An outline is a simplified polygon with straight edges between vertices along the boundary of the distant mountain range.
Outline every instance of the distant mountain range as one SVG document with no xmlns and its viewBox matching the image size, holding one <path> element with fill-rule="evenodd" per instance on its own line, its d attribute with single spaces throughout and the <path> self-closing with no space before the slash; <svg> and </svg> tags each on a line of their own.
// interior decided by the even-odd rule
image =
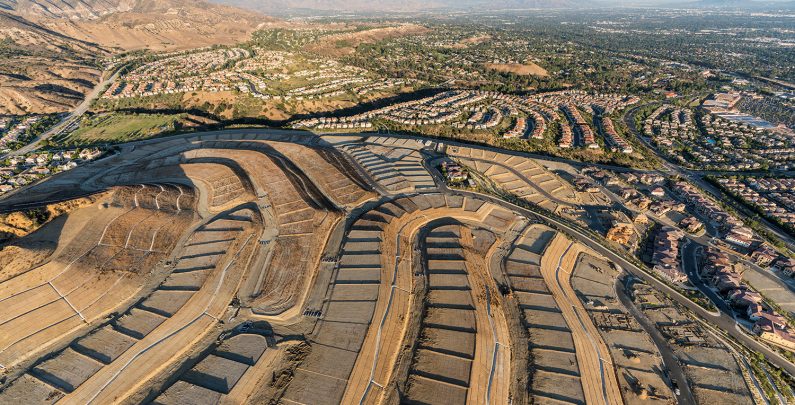
<svg viewBox="0 0 795 405">
<path fill-rule="evenodd" d="M 61 112 L 80 102 L 84 94 L 91 90 L 102 74 L 93 61 L 98 57 L 108 55 L 107 51 L 98 45 L 78 40 L 26 19 L 20 16 L 0 11 L 0 38 L 3 42 L 0 46 L 0 114 L 23 114 L 29 112 Z"/>
<path fill-rule="evenodd" d="M 246 40 L 260 25 L 273 19 L 257 12 L 198 0 L 0 0 L 0 115 L 67 111 L 82 100 L 84 94 L 91 90 L 100 78 L 99 58 L 118 50 L 148 49 L 163 50 L 195 48 L 217 44 L 232 44 Z"/>
<path fill-rule="evenodd" d="M 247 39 L 259 25 L 273 19 L 254 11 L 211 3 L 201 0 L 0 0 L 0 9 L 54 31 L 79 40 L 91 42 L 110 48 L 133 49 L 147 48 L 156 49 L 188 48 L 223 43 L 232 43 Z"/>
<path fill-rule="evenodd" d="M 696 7 L 699 8 L 719 8 L 752 9 L 795 9 L 795 1 L 789 0 L 700 0 L 698 1 L 681 1 L 673 4 Z"/>
<path fill-rule="evenodd" d="M 771 8 L 790 8 L 795 6 L 795 1 L 791 0 L 426 0 L 303 0 L 212 0 L 212 1 L 251 9 L 274 15 L 288 14 L 295 11 L 344 12 L 415 12 L 450 9 L 455 10 L 478 10 L 482 11 L 516 9 L 579 9 L 613 7 L 630 7 L 634 6 L 655 7 L 730 8 L 746 8 L 750 9 Z"/>
<path fill-rule="evenodd" d="M 581 0 L 425 0 L 287 0 L 211 0 L 217 2 L 247 8 L 273 14 L 278 14 L 291 10 L 313 10 L 329 12 L 337 11 L 374 12 L 380 11 L 403 12 L 415 12 L 446 9 L 478 9 L 482 10 L 495 9 L 525 9 L 548 8 L 581 8 L 586 7 L 594 2 Z"/>
<path fill-rule="evenodd" d="M 110 1 L 96 0 L 68 1 L 64 0 L 0 0 L 0 9 L 4 9 L 27 18 L 67 18 L 84 19 L 97 18 L 103 15 L 131 10 L 134 6 L 135 0 L 121 0 L 114 2 Z"/>
</svg>

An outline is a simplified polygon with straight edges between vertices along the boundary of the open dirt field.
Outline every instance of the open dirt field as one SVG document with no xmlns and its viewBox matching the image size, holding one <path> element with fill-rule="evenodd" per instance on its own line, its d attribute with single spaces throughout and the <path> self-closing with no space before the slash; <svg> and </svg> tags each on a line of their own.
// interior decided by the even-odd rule
<svg viewBox="0 0 795 405">
<path fill-rule="evenodd" d="M 509 346 L 500 353 L 499 340 L 507 343 L 507 327 L 503 321 L 499 326 L 500 331 L 495 335 L 488 318 L 489 308 L 488 295 L 479 283 L 478 272 L 485 271 L 483 257 L 474 257 L 471 231 L 458 225 L 448 225 L 434 228 L 427 233 L 424 243 L 425 249 L 425 269 L 428 280 L 424 317 L 409 373 L 405 397 L 408 402 L 431 403 L 487 403 L 492 401 L 492 390 L 503 398 L 507 398 L 508 384 L 491 388 L 487 377 L 493 377 L 491 367 L 499 369 L 500 381 L 503 383 L 510 359 Z M 440 391 L 449 394 L 443 397 L 439 396 Z"/>
<path fill-rule="evenodd" d="M 655 325 L 669 342 L 679 362 L 683 365 L 685 375 L 698 403 L 721 403 L 732 404 L 749 403 L 753 401 L 748 385 L 751 381 L 746 381 L 739 359 L 723 344 L 701 326 L 691 320 L 689 315 L 669 299 L 646 285 L 634 285 L 635 302 L 640 303 L 644 313 Z"/>
<path fill-rule="evenodd" d="M 542 403 L 546 401 L 565 401 L 573 403 L 581 403 L 585 401 L 572 333 L 567 324 L 540 271 L 541 258 L 550 242 L 556 235 L 555 231 L 544 226 L 534 225 L 527 228 L 514 245 L 504 262 L 504 270 L 522 318 L 522 324 L 526 329 L 531 367 L 534 371 L 530 377 L 529 390 L 533 400 Z"/>
<path fill-rule="evenodd" d="M 347 142 L 336 139 L 332 142 L 338 142 L 336 146 L 352 157 L 378 184 L 391 192 L 412 191 L 427 191 L 435 189 L 435 182 L 422 163 L 423 159 L 420 150 L 425 146 L 416 140 L 382 137 L 370 137 L 361 142 Z"/>
<path fill-rule="evenodd" d="M 534 63 L 530 62 L 526 62 L 524 63 L 503 63 L 505 64 L 488 63 L 484 65 L 487 69 L 494 70 L 503 73 L 513 73 L 519 75 L 531 75 L 543 77 L 547 77 L 548 73 L 546 70 Z"/>
<path fill-rule="evenodd" d="M 380 136 L 316 136 L 305 131 L 238 130 L 184 135 L 120 145 L 118 153 L 48 179 L 0 201 L 3 213 L 91 196 L 93 200 L 14 240 L 0 254 L 0 341 L 0 402 L 27 404 L 186 403 L 383 404 L 388 403 L 463 404 L 549 403 L 598 404 L 671 402 L 657 348 L 616 296 L 617 269 L 540 218 L 479 194 L 449 189 L 437 183 L 428 165 L 446 149 L 437 143 L 413 138 Z M 699 400 L 741 404 L 749 398 L 738 363 L 727 349 L 694 326 L 672 306 L 644 307 L 645 315 L 672 341 Z M 474 147 L 447 147 L 447 152 L 509 191 L 552 211 L 599 203 L 577 194 L 564 175 L 546 168 L 536 159 Z M 680 336 L 697 336 L 704 344 L 676 344 Z M 664 300 L 644 290 L 635 299 Z"/>
<path fill-rule="evenodd" d="M 623 402 L 620 388 L 609 350 L 571 286 L 570 277 L 577 259 L 585 250 L 581 245 L 570 241 L 559 233 L 550 243 L 541 261 L 540 270 L 549 289 L 570 329 L 574 343 L 586 403 L 614 404 Z"/>
<path fill-rule="evenodd" d="M 498 186 L 520 198 L 554 212 L 560 207 L 568 207 L 582 203 L 573 187 L 567 182 L 531 159 L 513 155 L 493 152 L 484 149 L 465 147 L 448 147 L 448 154 L 458 160 L 463 164 L 481 173 L 492 181 Z"/>
<path fill-rule="evenodd" d="M 674 398 L 660 372 L 665 367 L 661 360 L 661 355 L 649 336 L 620 303 L 615 293 L 617 273 L 608 262 L 588 254 L 582 254 L 579 258 L 572 277 L 572 286 L 586 302 L 585 306 L 610 350 L 625 401 L 632 403 L 669 403 Z"/>
<path fill-rule="evenodd" d="M 172 249 L 176 240 L 193 219 L 193 212 L 190 204 L 177 211 L 175 200 L 186 191 L 175 186 L 155 186 L 141 185 L 137 187 L 121 187 L 108 197 L 84 209 L 92 213 L 84 218 L 87 222 L 68 225 L 82 227 L 79 237 L 64 246 L 58 246 L 57 251 L 47 262 L 0 283 L 0 298 L 6 309 L 0 317 L 0 364 L 10 367 L 40 352 L 65 335 L 89 326 L 117 308 L 119 304 L 133 297 L 140 289 L 145 278 Z M 57 237 L 52 229 L 42 229 L 44 234 Z M 79 220 L 83 215 L 74 215 Z"/>
<path fill-rule="evenodd" d="M 179 366 L 215 328 L 244 279 L 260 277 L 263 292 L 277 295 L 274 302 L 263 301 L 266 309 L 277 314 L 295 305 L 312 279 L 312 269 L 319 264 L 321 247 L 344 206 L 352 207 L 372 197 L 367 184 L 336 151 L 311 149 L 298 143 L 255 143 L 225 142 L 215 137 L 210 145 L 163 141 L 152 154 L 143 147 L 123 160 L 127 163 L 94 168 L 94 173 L 70 173 L 63 181 L 75 181 L 88 188 L 140 182 L 146 169 L 147 177 L 163 181 L 118 187 L 101 199 L 53 222 L 15 244 L 34 247 L 32 240 L 47 247 L 40 254 L 16 265 L 0 286 L 1 299 L 9 309 L 0 313 L 2 349 L 0 365 L 17 373 L 6 383 L 0 397 L 13 398 L 19 384 L 44 384 L 43 397 L 29 398 L 31 403 L 63 396 L 63 401 L 77 403 L 104 402 L 103 398 L 134 397 Z M 198 364 L 196 373 L 186 373 L 182 381 L 238 397 L 250 397 L 267 367 L 258 367 L 257 377 L 246 377 L 245 387 L 233 393 L 234 382 L 245 375 L 244 369 L 257 363 L 263 352 L 230 348 L 213 354 L 221 360 Z M 268 249 L 259 249 L 275 239 L 275 261 L 265 261 Z M 217 373 L 236 371 L 233 363 L 216 366 L 224 361 L 242 364 L 234 378 Z M 51 183 L 30 194 L 46 195 Z M 45 360 L 35 361 L 51 349 L 57 350 Z M 215 382 L 219 377 L 230 383 L 222 387 Z M 263 219 L 274 231 L 265 231 Z M 268 355 L 272 363 L 281 355 Z M 294 268 L 306 272 L 304 276 L 296 274 Z M 110 323 L 102 325 L 109 313 Z"/>
<path fill-rule="evenodd" d="M 349 228 L 349 237 L 342 247 L 339 265 L 326 293 L 329 299 L 323 308 L 312 338 L 313 348 L 307 359 L 297 370 L 296 377 L 285 393 L 284 400 L 300 403 L 333 403 L 362 400 L 368 403 L 380 403 L 384 398 L 396 394 L 379 387 L 407 384 L 411 377 L 405 375 L 411 364 L 414 351 L 403 348 L 413 346 L 420 320 L 410 315 L 413 305 L 421 305 L 418 288 L 423 284 L 424 272 L 417 265 L 420 257 L 412 253 L 417 236 L 429 222 L 447 218 L 492 226 L 498 228 L 512 222 L 510 213 L 476 200 L 470 201 L 437 195 L 399 199 L 383 204 L 361 215 Z M 421 348 L 420 352 L 435 352 L 430 356 L 454 353 L 464 356 L 463 361 L 477 364 L 472 370 L 473 391 L 462 398 L 482 404 L 486 394 L 482 378 L 492 373 L 476 371 L 482 366 L 490 370 L 495 339 L 485 337 L 482 346 L 475 345 L 475 336 L 480 334 L 472 331 L 469 347 L 458 337 L 451 337 L 456 345 L 464 344 L 464 349 L 450 351 Z M 458 291 L 443 289 L 429 291 L 426 300 L 455 300 L 450 294 L 465 292 L 473 303 L 484 295 L 481 284 L 470 283 L 465 275 L 467 289 Z M 428 273 L 430 285 L 439 277 L 455 277 L 449 263 L 438 263 L 442 273 Z M 423 328 L 424 333 L 447 334 L 465 333 L 455 328 Z M 492 397 L 507 398 L 507 386 L 495 384 L 489 392 Z M 484 335 L 493 331 L 487 322 L 476 322 L 475 330 L 481 330 Z M 498 352 L 499 364 L 509 363 L 508 350 Z M 322 385 L 306 385 L 310 381 L 324 381 Z M 470 380 L 470 373 L 465 373 L 467 384 Z M 442 247 L 440 258 L 446 257 Z"/>
</svg>

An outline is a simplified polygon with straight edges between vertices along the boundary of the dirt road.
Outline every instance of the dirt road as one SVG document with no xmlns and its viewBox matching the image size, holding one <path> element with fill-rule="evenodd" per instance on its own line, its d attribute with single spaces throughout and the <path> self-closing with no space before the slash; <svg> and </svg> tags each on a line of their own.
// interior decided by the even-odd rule
<svg viewBox="0 0 795 405">
<path fill-rule="evenodd" d="M 541 272 L 548 287 L 559 307 L 572 333 L 586 402 L 590 404 L 623 404 L 621 393 L 609 350 L 571 286 L 570 279 L 577 257 L 585 250 L 582 246 L 569 240 L 559 232 L 550 244 L 541 262 Z"/>
</svg>

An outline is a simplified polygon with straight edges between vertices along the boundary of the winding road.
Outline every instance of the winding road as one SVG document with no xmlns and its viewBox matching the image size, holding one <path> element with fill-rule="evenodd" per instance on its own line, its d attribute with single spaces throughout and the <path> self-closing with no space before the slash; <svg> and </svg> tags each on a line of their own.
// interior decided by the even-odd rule
<svg viewBox="0 0 795 405">
<path fill-rule="evenodd" d="M 643 281 L 660 291 L 667 293 L 670 297 L 696 314 L 712 323 L 745 345 L 749 350 L 763 354 L 771 363 L 795 376 L 795 365 L 766 345 L 759 342 L 752 336 L 739 329 L 735 320 L 732 316 L 724 312 L 718 314 L 708 311 L 688 298 L 672 287 L 653 276 L 626 259 L 604 246 L 578 226 L 570 224 L 566 221 L 544 214 L 526 209 L 489 195 L 474 192 L 458 190 L 448 190 L 452 194 L 472 197 L 476 196 L 498 205 L 514 210 L 529 218 L 536 218 L 566 233 L 580 242 L 618 265 L 630 274 Z"/>
<path fill-rule="evenodd" d="M 682 365 L 677 358 L 668 344 L 666 339 L 652 323 L 635 305 L 633 300 L 627 295 L 627 291 L 631 291 L 635 278 L 630 275 L 624 275 L 617 279 L 614 286 L 617 296 L 623 305 L 638 322 L 641 326 L 650 336 L 660 352 L 664 364 L 667 369 L 672 380 L 677 382 L 680 392 L 676 396 L 678 404 L 691 405 L 696 405 L 695 398 L 687 381 Z"/>
<path fill-rule="evenodd" d="M 24 155 L 34 151 L 40 147 L 41 142 L 59 134 L 71 124 L 77 120 L 88 111 L 93 101 L 100 97 L 107 87 L 118 79 L 119 75 L 118 70 L 107 78 L 96 85 L 91 92 L 87 94 L 82 102 L 70 113 L 59 122 L 47 131 L 25 146 L 8 154 L 8 156 L 15 156 Z"/>
</svg>

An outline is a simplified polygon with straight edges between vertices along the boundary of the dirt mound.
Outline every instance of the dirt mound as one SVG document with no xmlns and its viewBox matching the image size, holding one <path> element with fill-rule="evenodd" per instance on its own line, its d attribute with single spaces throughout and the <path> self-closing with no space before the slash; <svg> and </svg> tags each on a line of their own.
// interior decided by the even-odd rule
<svg viewBox="0 0 795 405">
<path fill-rule="evenodd" d="M 262 23 L 273 20 L 261 14 L 232 7 L 212 4 L 202 1 L 172 0 L 139 0 L 133 5 L 99 15 L 95 18 L 81 19 L 50 18 L 41 22 L 53 30 L 78 39 L 103 45 L 127 50 L 144 48 L 156 50 L 175 49 L 186 49 L 217 44 L 231 44 L 248 39 L 249 35 Z"/>
<path fill-rule="evenodd" d="M 52 113 L 66 111 L 80 102 L 99 80 L 100 72 L 90 60 L 106 55 L 105 50 L 95 45 L 74 39 L 18 16 L 0 11 L 0 40 L 3 50 L 14 57 L 0 58 L 0 114 Z"/>
<path fill-rule="evenodd" d="M 19 211 L 0 215 L 0 243 L 4 243 L 17 238 L 25 236 L 35 231 L 48 222 L 62 215 L 70 212 L 74 210 L 94 203 L 100 196 L 92 196 L 48 205 L 43 207 L 27 211 Z"/>
<path fill-rule="evenodd" d="M 0 247 L 0 281 L 4 281 L 41 263 L 51 255 L 56 245 L 52 242 L 39 241 L 30 243 L 25 246 L 10 245 L 4 247 Z"/>
<path fill-rule="evenodd" d="M 525 62 L 524 64 L 514 63 L 499 64 L 495 63 L 489 63 L 485 64 L 485 68 L 504 73 L 513 73 L 519 75 L 531 75 L 543 77 L 547 77 L 548 73 L 546 70 L 534 63 L 530 62 Z"/>
</svg>

